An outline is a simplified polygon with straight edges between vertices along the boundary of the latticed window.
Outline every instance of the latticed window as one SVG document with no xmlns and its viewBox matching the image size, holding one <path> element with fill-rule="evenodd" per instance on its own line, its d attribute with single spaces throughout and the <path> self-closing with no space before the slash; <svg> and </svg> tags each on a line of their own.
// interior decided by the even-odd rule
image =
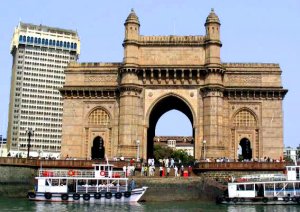
<svg viewBox="0 0 300 212">
<path fill-rule="evenodd" d="M 109 123 L 109 116 L 107 112 L 101 109 L 97 109 L 93 111 L 90 115 L 88 121 L 89 124 L 98 125 L 108 125 Z"/>
<path fill-rule="evenodd" d="M 255 118 L 248 110 L 244 109 L 237 113 L 234 119 L 234 126 L 239 127 L 254 127 L 256 126 L 256 122 Z"/>
</svg>

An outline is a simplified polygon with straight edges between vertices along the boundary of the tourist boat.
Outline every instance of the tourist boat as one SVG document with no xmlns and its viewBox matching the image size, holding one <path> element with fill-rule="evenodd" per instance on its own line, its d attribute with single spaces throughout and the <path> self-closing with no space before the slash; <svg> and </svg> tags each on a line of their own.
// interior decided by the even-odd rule
<svg viewBox="0 0 300 212">
<path fill-rule="evenodd" d="M 272 174 L 250 175 L 235 179 L 228 183 L 228 193 L 226 189 L 226 194 L 216 199 L 217 203 L 226 204 L 300 204 L 300 181 L 299 174 L 300 166 L 286 166 L 285 174 Z"/>
<path fill-rule="evenodd" d="M 38 169 L 38 176 L 34 178 L 36 182 L 34 191 L 27 192 L 29 200 L 41 201 L 74 202 L 138 202 L 147 189 L 147 187 L 135 188 L 133 181 L 129 182 L 125 172 L 121 171 L 113 171 L 113 165 L 106 163 L 108 164 L 93 164 L 94 169 L 86 170 L 76 170 L 72 169 L 64 170 L 52 170 Z"/>
</svg>

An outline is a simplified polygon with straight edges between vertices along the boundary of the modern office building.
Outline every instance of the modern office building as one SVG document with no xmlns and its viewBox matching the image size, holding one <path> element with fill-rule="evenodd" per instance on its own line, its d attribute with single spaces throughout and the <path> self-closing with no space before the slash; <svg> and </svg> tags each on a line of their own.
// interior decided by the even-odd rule
<svg viewBox="0 0 300 212">
<path fill-rule="evenodd" d="M 65 80 L 64 70 L 71 61 L 77 61 L 80 51 L 80 41 L 76 31 L 24 23 L 19 23 L 14 32 L 11 44 L 11 52 L 13 59 L 10 98 L 9 117 L 7 141 L 8 150 L 12 156 L 21 153 L 25 156 L 28 149 L 28 131 L 32 130 L 30 138 L 30 155 L 35 156 L 42 155 L 55 157 L 59 156 L 61 145 L 62 122 L 63 104 L 59 89 L 63 87 Z"/>
</svg>

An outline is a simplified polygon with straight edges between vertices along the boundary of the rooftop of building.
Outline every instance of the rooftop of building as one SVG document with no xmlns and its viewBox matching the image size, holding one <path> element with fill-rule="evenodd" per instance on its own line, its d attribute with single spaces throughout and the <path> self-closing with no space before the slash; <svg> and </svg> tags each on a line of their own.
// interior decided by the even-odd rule
<svg viewBox="0 0 300 212">
<path fill-rule="evenodd" d="M 46 32 L 57 33 L 66 34 L 70 34 L 74 36 L 78 36 L 78 35 L 77 31 L 66 29 L 64 29 L 56 27 L 52 27 L 40 24 L 40 25 L 33 24 L 29 23 L 20 22 L 19 24 L 19 28 L 22 29 L 28 29 L 40 31 Z"/>
</svg>

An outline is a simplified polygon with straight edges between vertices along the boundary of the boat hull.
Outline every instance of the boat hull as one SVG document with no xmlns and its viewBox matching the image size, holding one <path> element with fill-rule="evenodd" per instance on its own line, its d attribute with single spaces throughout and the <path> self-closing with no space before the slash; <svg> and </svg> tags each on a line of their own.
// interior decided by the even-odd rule
<svg viewBox="0 0 300 212">
<path fill-rule="evenodd" d="M 218 204 L 235 205 L 298 205 L 296 204 L 300 205 L 300 197 L 278 197 L 271 198 L 273 197 L 268 198 L 264 197 L 248 198 L 239 198 L 217 197 L 216 201 Z"/>
<path fill-rule="evenodd" d="M 138 202 L 147 190 L 147 187 L 141 187 L 143 188 L 138 188 L 131 191 L 130 193 L 126 192 L 113 193 L 107 192 L 108 193 L 103 192 L 99 193 L 55 193 L 33 192 L 28 192 L 28 196 L 29 200 L 34 201 L 60 202 L 82 202 L 99 203 L 104 202 L 102 203 L 109 202 Z"/>
</svg>

